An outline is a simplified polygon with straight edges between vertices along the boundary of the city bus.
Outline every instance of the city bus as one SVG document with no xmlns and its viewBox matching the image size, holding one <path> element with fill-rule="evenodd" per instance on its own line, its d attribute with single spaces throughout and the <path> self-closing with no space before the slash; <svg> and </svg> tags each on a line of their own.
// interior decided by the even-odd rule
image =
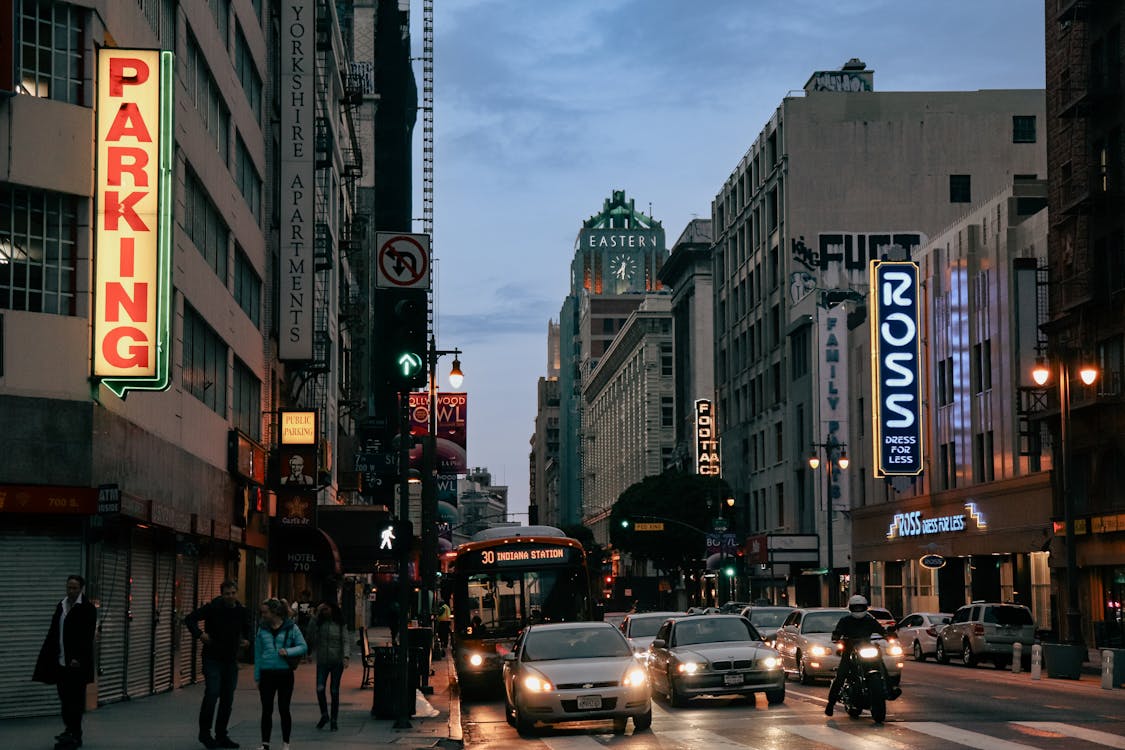
<svg viewBox="0 0 1125 750">
<path fill-rule="evenodd" d="M 596 618 L 597 610 L 591 593 L 585 553 L 581 543 L 568 537 L 559 529 L 548 526 L 513 526 L 485 529 L 455 549 L 449 568 L 448 584 L 453 612 L 452 642 L 454 663 L 463 694 L 500 685 L 503 656 L 510 651 L 517 636 L 526 625 L 539 622 L 588 621 Z"/>
</svg>

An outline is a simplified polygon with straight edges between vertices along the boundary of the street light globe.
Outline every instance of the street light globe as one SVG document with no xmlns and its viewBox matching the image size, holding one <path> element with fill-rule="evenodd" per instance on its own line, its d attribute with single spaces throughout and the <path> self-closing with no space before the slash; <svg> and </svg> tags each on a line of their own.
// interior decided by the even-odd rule
<svg viewBox="0 0 1125 750">
<path fill-rule="evenodd" d="M 451 387 L 458 390 L 463 384 L 464 376 L 460 368 L 460 361 L 456 357 L 453 362 L 451 370 L 448 376 L 448 380 Z"/>
<path fill-rule="evenodd" d="M 812 470 L 817 470 L 820 464 L 820 460 L 818 456 L 814 454 L 808 458 L 808 464 Z"/>
<path fill-rule="evenodd" d="M 1033 380 L 1037 385 L 1042 386 L 1046 384 L 1049 378 L 1050 372 L 1044 361 L 1038 360 L 1031 373 Z"/>
<path fill-rule="evenodd" d="M 842 454 L 838 459 L 838 465 L 841 469 L 846 470 L 850 463 L 850 461 L 846 454 Z"/>
<path fill-rule="evenodd" d="M 726 498 L 726 503 L 728 507 L 733 507 L 735 503 L 735 498 L 733 497 L 730 497 Z"/>
<path fill-rule="evenodd" d="M 1096 380 L 1098 376 L 1098 370 L 1091 366 L 1083 366 L 1079 371 L 1080 378 L 1084 384 L 1088 386 L 1093 384 Z"/>
</svg>

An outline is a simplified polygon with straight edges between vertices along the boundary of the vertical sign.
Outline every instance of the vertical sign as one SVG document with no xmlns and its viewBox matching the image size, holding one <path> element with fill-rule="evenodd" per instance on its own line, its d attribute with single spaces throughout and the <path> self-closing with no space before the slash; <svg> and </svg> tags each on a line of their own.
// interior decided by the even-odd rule
<svg viewBox="0 0 1125 750">
<path fill-rule="evenodd" d="M 172 151 L 171 85 L 173 58 L 169 51 L 104 48 L 98 51 L 95 199 L 94 315 L 92 325 L 92 375 L 120 397 L 132 389 L 163 390 L 169 383 L 171 269 L 170 242 Z"/>
<path fill-rule="evenodd" d="M 818 312 L 819 370 L 819 386 L 820 390 L 819 407 L 820 435 L 822 442 L 830 444 L 846 444 L 848 437 L 848 371 L 847 310 L 842 304 L 831 308 L 821 307 Z M 848 482 L 840 481 L 839 468 L 833 459 L 825 469 L 833 473 L 833 481 L 829 483 L 831 494 L 829 501 L 833 510 L 851 511 Z"/>
<path fill-rule="evenodd" d="M 313 337 L 315 222 L 314 203 L 315 73 L 315 9 L 312 0 L 283 0 L 281 7 L 281 155 L 280 302 L 281 330 L 279 344 L 279 360 L 310 360 L 313 356 Z"/>
<path fill-rule="evenodd" d="M 713 404 L 710 400 L 700 399 L 695 402 L 696 416 L 695 434 L 696 442 L 696 473 L 701 475 L 714 476 L 721 476 L 721 465 L 718 436 Z"/>
<path fill-rule="evenodd" d="M 467 473 L 466 427 L 467 423 L 467 393 L 463 392 L 435 393 L 436 413 L 435 417 L 436 429 L 436 466 L 439 476 L 449 476 Z M 429 392 L 417 391 L 409 393 L 410 423 L 411 436 L 420 437 L 428 434 L 429 414 Z M 420 441 L 410 451 L 411 467 L 422 469 L 423 451 Z"/>
<path fill-rule="evenodd" d="M 919 274 L 917 265 L 912 262 L 875 262 L 871 263 L 871 290 L 874 301 L 874 313 L 871 325 L 873 404 L 872 412 L 875 465 L 875 476 L 902 475 L 918 475 L 923 469 L 922 423 L 920 378 L 919 305 Z"/>
</svg>

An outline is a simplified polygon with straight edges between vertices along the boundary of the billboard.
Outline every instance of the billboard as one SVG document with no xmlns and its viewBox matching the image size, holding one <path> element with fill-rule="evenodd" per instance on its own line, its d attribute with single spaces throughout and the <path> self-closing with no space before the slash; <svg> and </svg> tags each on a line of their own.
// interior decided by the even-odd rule
<svg viewBox="0 0 1125 750">
<path fill-rule="evenodd" d="M 467 473 L 467 392 L 451 392 L 435 394 L 436 412 L 436 432 L 437 470 L 439 475 L 446 476 Z M 429 392 L 409 393 L 410 431 L 413 437 L 428 435 L 429 413 Z M 410 456 L 411 466 L 421 469 L 423 457 L 422 446 L 420 442 L 411 448 Z"/>
<path fill-rule="evenodd" d="M 875 476 L 918 475 L 923 469 L 922 409 L 920 381 L 919 278 L 918 265 L 912 262 L 873 261 L 870 266 L 870 284 L 873 312 L 871 324 L 873 452 Z"/>
<path fill-rule="evenodd" d="M 818 309 L 819 343 L 818 352 L 820 437 L 822 442 L 831 445 L 845 445 L 848 437 L 848 401 L 846 396 L 849 392 L 848 373 L 847 310 L 843 304 L 830 308 L 822 307 Z M 833 474 L 832 480 L 829 484 L 831 508 L 840 511 L 851 511 L 849 483 L 840 479 L 840 469 L 834 460 L 824 468 Z"/>
<path fill-rule="evenodd" d="M 95 195 L 94 313 L 92 323 L 92 376 L 120 397 L 130 390 L 164 390 L 169 384 L 171 329 L 171 234 L 173 154 L 172 124 L 173 54 L 156 50 L 104 48 L 98 50 Z"/>
</svg>

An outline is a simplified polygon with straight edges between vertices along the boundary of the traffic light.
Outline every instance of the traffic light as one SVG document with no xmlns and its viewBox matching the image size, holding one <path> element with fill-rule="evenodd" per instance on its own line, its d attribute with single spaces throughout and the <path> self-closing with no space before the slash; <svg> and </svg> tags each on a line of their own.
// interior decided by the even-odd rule
<svg viewBox="0 0 1125 750">
<path fill-rule="evenodd" d="M 378 289 L 376 293 L 376 327 L 379 334 L 376 343 L 376 377 L 395 391 L 411 390 L 426 384 L 427 330 L 427 295 L 424 289 Z"/>
</svg>

